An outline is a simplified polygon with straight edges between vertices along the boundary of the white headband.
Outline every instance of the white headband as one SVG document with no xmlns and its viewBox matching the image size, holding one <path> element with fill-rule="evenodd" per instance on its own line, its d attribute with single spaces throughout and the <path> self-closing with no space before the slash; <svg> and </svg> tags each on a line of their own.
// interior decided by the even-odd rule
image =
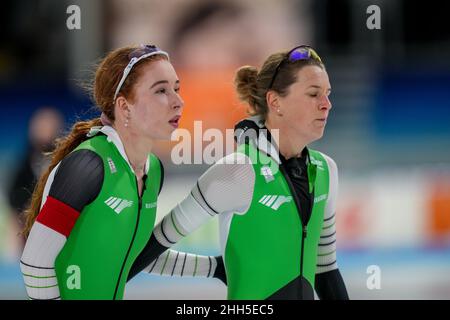
<svg viewBox="0 0 450 320">
<path fill-rule="evenodd" d="M 114 96 L 114 100 L 112 101 L 115 101 L 120 90 L 123 84 L 131 70 L 133 66 L 141 60 L 154 55 L 163 55 L 167 57 L 169 60 L 169 56 L 167 52 L 157 49 L 159 50 L 151 52 L 141 55 L 143 56 L 137 57 L 133 57 L 128 64 L 124 70 L 123 73 L 122 77 L 117 87 Z"/>
</svg>

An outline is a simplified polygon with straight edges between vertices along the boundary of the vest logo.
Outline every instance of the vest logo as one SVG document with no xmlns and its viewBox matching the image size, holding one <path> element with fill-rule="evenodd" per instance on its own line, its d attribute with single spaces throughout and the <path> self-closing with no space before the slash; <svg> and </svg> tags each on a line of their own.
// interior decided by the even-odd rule
<svg viewBox="0 0 450 320">
<path fill-rule="evenodd" d="M 317 203 L 322 201 L 326 199 L 327 199 L 327 194 L 323 194 L 314 198 L 314 203 Z"/>
<path fill-rule="evenodd" d="M 259 201 L 259 203 L 263 204 L 265 206 L 269 207 L 274 210 L 278 210 L 281 205 L 288 202 L 292 201 L 292 197 L 290 196 L 276 195 L 264 195 Z"/>
<path fill-rule="evenodd" d="M 117 214 L 120 214 L 124 209 L 132 206 L 133 205 L 133 201 L 131 201 L 114 197 L 109 197 L 104 203 L 109 207 L 114 210 Z"/>
<path fill-rule="evenodd" d="M 323 166 L 323 162 L 320 160 L 318 160 L 311 156 L 310 159 L 311 163 L 315 165 L 316 165 L 319 170 L 324 170 Z"/>
<path fill-rule="evenodd" d="M 145 203 L 145 206 L 143 206 L 147 209 L 151 209 L 156 207 L 157 206 L 157 202 L 152 202 L 154 203 Z"/>
<path fill-rule="evenodd" d="M 270 182 L 274 180 L 274 177 L 272 172 L 270 168 L 271 167 L 266 166 L 262 166 L 264 167 L 261 167 L 261 175 L 263 175 L 265 179 L 266 183 Z"/>
<path fill-rule="evenodd" d="M 107 159 L 107 163 L 108 162 L 111 173 L 112 174 L 116 173 L 117 171 L 117 170 L 113 161 L 109 156 Z"/>
</svg>

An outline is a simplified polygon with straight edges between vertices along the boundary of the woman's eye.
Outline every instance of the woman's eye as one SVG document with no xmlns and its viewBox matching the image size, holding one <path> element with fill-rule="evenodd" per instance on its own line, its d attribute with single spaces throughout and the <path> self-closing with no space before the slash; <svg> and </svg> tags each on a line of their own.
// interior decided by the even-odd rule
<svg viewBox="0 0 450 320">
<path fill-rule="evenodd" d="M 314 94 L 309 94 L 309 96 L 313 97 L 317 97 L 318 96 L 315 92 Z"/>
<path fill-rule="evenodd" d="M 180 91 L 180 88 L 176 88 L 173 90 L 177 93 L 181 92 Z"/>
<path fill-rule="evenodd" d="M 163 89 L 160 89 L 156 92 L 159 93 L 166 93 L 166 89 L 162 88 Z"/>
</svg>

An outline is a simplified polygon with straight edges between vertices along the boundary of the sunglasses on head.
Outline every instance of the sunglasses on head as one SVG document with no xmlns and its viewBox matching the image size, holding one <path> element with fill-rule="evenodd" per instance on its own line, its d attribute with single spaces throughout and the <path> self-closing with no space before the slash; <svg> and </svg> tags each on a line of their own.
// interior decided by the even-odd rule
<svg viewBox="0 0 450 320">
<path fill-rule="evenodd" d="M 114 96 L 114 102 L 122 86 L 134 65 L 143 59 L 155 55 L 165 55 L 169 60 L 169 56 L 167 52 L 163 51 L 155 45 L 141 45 L 141 46 L 132 51 L 127 55 L 130 60 L 128 64 L 125 68 L 121 79 L 116 89 Z"/>
<path fill-rule="evenodd" d="M 295 62 L 301 60 L 306 60 L 313 59 L 321 63 L 322 63 L 321 59 L 314 49 L 309 46 L 305 45 L 301 45 L 294 48 L 288 52 L 284 58 L 280 61 L 276 67 L 269 86 L 267 87 L 269 91 L 272 87 L 278 73 L 283 63 L 288 62 Z"/>
</svg>

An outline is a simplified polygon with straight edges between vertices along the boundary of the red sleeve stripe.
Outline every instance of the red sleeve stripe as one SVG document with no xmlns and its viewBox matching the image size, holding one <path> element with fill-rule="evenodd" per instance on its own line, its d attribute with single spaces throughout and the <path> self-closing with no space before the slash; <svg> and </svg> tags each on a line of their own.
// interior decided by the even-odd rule
<svg viewBox="0 0 450 320">
<path fill-rule="evenodd" d="M 68 237 L 75 224 L 75 223 L 78 218 L 80 213 L 71 207 L 64 203 L 52 197 L 48 196 L 46 201 L 42 209 L 38 215 L 36 220 L 42 224 L 50 228 L 67 237 Z"/>
</svg>

